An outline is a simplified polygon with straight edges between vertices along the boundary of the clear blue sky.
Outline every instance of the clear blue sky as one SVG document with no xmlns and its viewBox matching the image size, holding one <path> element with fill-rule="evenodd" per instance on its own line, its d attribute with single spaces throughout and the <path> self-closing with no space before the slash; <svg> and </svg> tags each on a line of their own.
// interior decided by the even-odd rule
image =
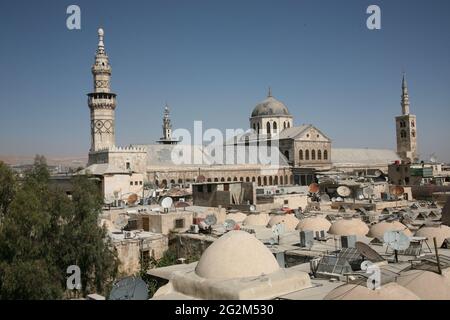
<svg viewBox="0 0 450 320">
<path fill-rule="evenodd" d="M 161 137 L 161 118 L 165 101 L 171 106 L 174 128 L 192 128 L 194 120 L 203 120 L 207 128 L 247 128 L 250 114 L 254 106 L 266 96 L 268 85 L 272 86 L 273 95 L 288 106 L 297 124 L 313 123 L 331 138 L 335 147 L 395 148 L 394 117 L 400 113 L 401 76 L 403 69 L 407 72 L 412 112 L 417 115 L 420 154 L 425 158 L 435 151 L 441 161 L 450 161 L 450 0 L 421 1 L 401 0 L 392 1 L 360 0 L 331 1 L 271 0 L 222 0 L 80 1 L 45 0 L 39 1 L 1 0 L 0 8 L 0 154 L 32 155 L 38 153 L 53 155 L 85 155 L 89 148 L 89 113 L 86 94 L 92 90 L 91 70 L 97 43 L 97 27 L 105 28 L 105 44 L 113 69 L 112 88 L 118 95 L 118 106 L 116 110 L 116 144 L 149 143 Z M 72 32 L 66 28 L 66 7 L 71 4 L 79 4 L 82 12 L 82 30 Z M 372 32 L 366 28 L 366 8 L 371 4 L 380 5 L 382 12 L 382 30 Z"/>
</svg>

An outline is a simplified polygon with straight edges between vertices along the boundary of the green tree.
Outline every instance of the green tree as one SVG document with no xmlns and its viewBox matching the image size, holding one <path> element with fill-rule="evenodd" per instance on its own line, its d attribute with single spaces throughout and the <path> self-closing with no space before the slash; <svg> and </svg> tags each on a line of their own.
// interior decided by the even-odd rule
<svg viewBox="0 0 450 320">
<path fill-rule="evenodd" d="M 37 156 L 33 167 L 20 183 L 13 183 L 13 189 L 17 190 L 8 206 L 8 212 L 0 225 L 0 299 L 55 299 L 64 297 L 67 266 L 78 265 L 81 270 L 83 294 L 93 291 L 104 293 L 106 288 L 116 275 L 118 263 L 117 259 L 105 237 L 105 230 L 99 227 L 97 223 L 102 204 L 100 194 L 94 182 L 87 177 L 81 176 L 73 179 L 73 195 L 71 200 L 64 193 L 49 187 L 49 175 L 45 160 L 42 156 Z"/>
<path fill-rule="evenodd" d="M 15 192 L 15 178 L 13 173 L 11 169 L 4 163 L 0 161 L 0 223 L 3 216 L 5 215 L 9 208 L 9 206 L 13 199 Z"/>
</svg>

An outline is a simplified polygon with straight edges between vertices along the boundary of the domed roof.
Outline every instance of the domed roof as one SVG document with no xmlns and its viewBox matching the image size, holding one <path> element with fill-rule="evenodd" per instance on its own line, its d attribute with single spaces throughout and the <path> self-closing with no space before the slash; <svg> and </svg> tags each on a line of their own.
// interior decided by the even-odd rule
<svg viewBox="0 0 450 320">
<path fill-rule="evenodd" d="M 323 231 L 327 232 L 330 228 L 331 227 L 331 223 L 326 219 L 321 217 L 307 217 L 309 218 L 301 219 L 296 228 L 298 230 L 302 231 L 306 230 L 310 230 L 315 232 L 320 231 L 318 232 Z"/>
<path fill-rule="evenodd" d="M 443 225 L 439 225 L 441 226 L 428 226 L 420 228 L 416 233 L 415 236 L 420 237 L 425 237 L 428 239 L 428 243 L 429 245 L 434 247 L 434 244 L 433 237 L 436 237 L 436 239 L 438 247 L 441 247 L 445 240 L 445 239 L 450 238 L 450 227 Z"/>
<path fill-rule="evenodd" d="M 369 229 L 367 225 L 363 221 L 359 219 L 347 219 L 343 218 L 345 219 L 338 220 L 332 224 L 328 232 L 330 234 L 342 236 L 354 235 L 359 236 L 364 236 L 368 233 Z"/>
<path fill-rule="evenodd" d="M 284 224 L 285 226 L 285 230 L 288 231 L 294 231 L 297 226 L 300 220 L 291 214 L 285 214 L 283 215 L 275 215 L 271 217 L 268 223 L 268 226 L 271 227 L 279 223 Z"/>
<path fill-rule="evenodd" d="M 367 236 L 372 238 L 376 238 L 380 240 L 383 240 L 384 236 L 385 233 L 389 231 L 403 231 L 403 232 L 406 236 L 410 237 L 413 235 L 411 231 L 403 224 L 398 221 L 394 221 L 390 222 L 382 221 L 370 227 L 369 234 L 368 232 Z"/>
<path fill-rule="evenodd" d="M 247 216 L 243 223 L 245 225 L 262 226 L 266 226 L 268 223 L 269 219 L 269 215 L 266 213 L 261 213 L 259 214 L 251 214 Z"/>
<path fill-rule="evenodd" d="M 255 236 L 243 231 L 230 231 L 222 236 L 211 244 L 203 253 L 196 267 L 195 271 L 198 276 L 209 279 L 225 279 L 251 277 L 256 277 L 265 274 L 270 274 L 280 269 L 277 261 L 269 249 L 260 241 Z"/>
<path fill-rule="evenodd" d="M 428 271 L 422 270 L 411 270 L 401 273 L 397 279 L 397 283 L 402 286 L 406 288 L 418 296 L 422 299 L 427 300 L 450 300 L 450 281 L 445 277 L 436 273 Z"/>
<path fill-rule="evenodd" d="M 269 88 L 269 93 L 267 98 L 261 102 L 256 105 L 250 117 L 267 116 L 290 116 L 288 109 L 284 104 L 273 97 L 272 96 L 270 89 Z"/>
<path fill-rule="evenodd" d="M 363 285 L 353 284 L 346 284 L 338 287 L 334 289 L 325 296 L 324 300 L 421 300 L 418 296 L 409 290 L 402 286 L 396 283 L 392 282 L 382 286 L 377 290 L 372 290 Z"/>
</svg>

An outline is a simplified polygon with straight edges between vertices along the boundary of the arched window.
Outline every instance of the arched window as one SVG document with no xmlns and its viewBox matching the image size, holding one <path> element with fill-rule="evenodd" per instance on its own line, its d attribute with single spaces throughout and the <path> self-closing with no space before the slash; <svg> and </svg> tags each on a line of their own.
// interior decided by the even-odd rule
<svg viewBox="0 0 450 320">
<path fill-rule="evenodd" d="M 250 178 L 248 177 L 247 176 L 245 180 L 247 181 L 245 182 L 250 182 Z"/>
<path fill-rule="evenodd" d="M 326 150 L 324 150 L 324 160 L 328 160 L 328 151 Z"/>
<path fill-rule="evenodd" d="M 315 160 L 316 159 L 315 154 L 316 156 L 315 151 L 316 150 L 312 150 L 311 153 L 311 160 Z"/>
<path fill-rule="evenodd" d="M 265 175 L 263 178 L 263 185 L 266 186 L 267 184 L 267 178 Z"/>
<path fill-rule="evenodd" d="M 322 151 L 320 150 L 318 150 L 317 155 L 318 160 L 322 160 Z"/>
<path fill-rule="evenodd" d="M 220 181 L 223 182 L 225 182 L 225 178 L 223 176 Z"/>
<path fill-rule="evenodd" d="M 227 180 L 229 182 L 233 181 L 232 180 L 231 177 L 228 177 Z"/>
<path fill-rule="evenodd" d="M 274 181 L 274 185 L 278 185 L 278 176 L 275 176 Z"/>
<path fill-rule="evenodd" d="M 257 134 L 259 134 L 260 128 L 260 126 L 258 122 L 257 124 Z"/>
<path fill-rule="evenodd" d="M 309 160 L 309 150 L 306 150 L 305 153 L 305 160 Z"/>
<path fill-rule="evenodd" d="M 287 125 L 286 126 L 286 122 L 283 123 L 283 128 L 286 129 Z"/>
<path fill-rule="evenodd" d="M 401 138 L 406 138 L 407 136 L 406 132 L 407 131 L 403 130 L 401 132 Z"/>
<path fill-rule="evenodd" d="M 275 121 L 273 124 L 273 129 L 275 133 L 277 129 L 277 124 Z"/>
<path fill-rule="evenodd" d="M 415 127 L 415 122 L 413 119 L 411 122 L 411 127 L 415 128 L 413 127 Z"/>
<path fill-rule="evenodd" d="M 212 180 L 213 179 L 209 178 L 208 177 L 207 182 L 212 182 Z"/>
<path fill-rule="evenodd" d="M 287 128 L 290 128 L 290 123 L 288 121 Z"/>
<path fill-rule="evenodd" d="M 261 177 L 258 177 L 257 182 L 258 186 L 261 186 Z"/>
<path fill-rule="evenodd" d="M 299 150 L 299 160 L 304 160 L 303 155 L 303 150 Z"/>
<path fill-rule="evenodd" d="M 283 176 L 280 176 L 280 184 L 283 185 L 284 183 L 284 181 Z"/>
<path fill-rule="evenodd" d="M 238 181 L 238 178 L 236 177 L 234 177 L 233 181 Z"/>
<path fill-rule="evenodd" d="M 285 156 L 288 161 L 289 161 L 289 152 L 287 149 L 284 153 Z"/>
<path fill-rule="evenodd" d="M 269 185 L 273 185 L 273 179 L 271 175 L 269 178 Z"/>
<path fill-rule="evenodd" d="M 413 130 L 411 133 L 412 137 L 415 137 L 416 135 L 415 131 Z"/>
<path fill-rule="evenodd" d="M 254 182 L 256 181 L 255 177 L 252 177 L 251 181 Z"/>
<path fill-rule="evenodd" d="M 183 183 L 182 179 L 178 179 L 178 183 L 181 184 Z"/>
<path fill-rule="evenodd" d="M 240 182 L 243 182 L 244 180 L 243 176 L 242 178 L 241 176 L 239 179 Z"/>
<path fill-rule="evenodd" d="M 214 178 L 214 182 L 218 182 L 220 180 L 218 178 Z"/>
<path fill-rule="evenodd" d="M 253 126 L 253 130 L 257 131 L 256 130 L 256 124 L 254 122 Z"/>
<path fill-rule="evenodd" d="M 271 127 L 270 122 L 267 122 L 266 128 L 267 132 L 267 134 L 270 134 L 271 132 Z"/>
</svg>

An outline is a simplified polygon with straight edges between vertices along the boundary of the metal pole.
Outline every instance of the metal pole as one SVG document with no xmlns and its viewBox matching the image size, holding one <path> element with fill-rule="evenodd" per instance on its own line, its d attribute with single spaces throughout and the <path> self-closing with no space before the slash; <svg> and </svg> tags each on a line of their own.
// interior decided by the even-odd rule
<svg viewBox="0 0 450 320">
<path fill-rule="evenodd" d="M 436 257 L 438 269 L 438 273 L 441 274 L 442 274 L 442 270 L 441 269 L 439 256 L 438 252 L 437 241 L 435 236 L 433 239 L 435 250 Z"/>
</svg>

